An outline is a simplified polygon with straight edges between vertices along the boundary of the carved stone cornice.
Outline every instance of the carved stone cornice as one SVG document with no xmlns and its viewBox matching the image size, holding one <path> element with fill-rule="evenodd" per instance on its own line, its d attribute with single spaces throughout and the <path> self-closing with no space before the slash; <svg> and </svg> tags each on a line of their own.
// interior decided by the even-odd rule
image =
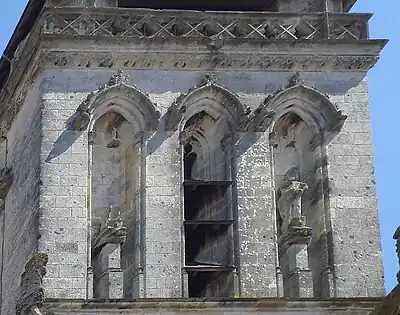
<svg viewBox="0 0 400 315">
<path fill-rule="evenodd" d="M 267 55 L 241 54 L 212 55 L 206 52 L 191 53 L 179 52 L 160 52 L 154 51 L 154 53 L 132 52 L 117 52 L 112 54 L 105 52 L 86 52 L 84 51 L 78 52 L 43 51 L 41 58 L 44 58 L 47 67 L 56 68 L 72 69 L 77 68 L 85 69 L 89 68 L 98 69 L 106 68 L 111 69 L 160 69 L 183 70 L 201 69 L 228 70 L 267 71 L 307 71 L 311 72 L 318 71 L 347 71 L 366 72 L 376 64 L 378 57 L 374 56 L 317 55 L 312 56 L 306 55 L 293 55 L 271 54 Z"/>
</svg>

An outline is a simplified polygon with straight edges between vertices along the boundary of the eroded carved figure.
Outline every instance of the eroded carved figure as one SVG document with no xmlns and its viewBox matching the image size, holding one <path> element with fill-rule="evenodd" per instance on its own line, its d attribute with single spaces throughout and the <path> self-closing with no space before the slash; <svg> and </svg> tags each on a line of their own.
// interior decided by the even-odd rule
<svg viewBox="0 0 400 315">
<path fill-rule="evenodd" d="M 10 168 L 4 168 L 0 170 L 0 198 L 3 199 L 5 198 L 9 191 L 13 182 L 13 176 Z"/>
<path fill-rule="evenodd" d="M 26 263 L 24 272 L 21 276 L 21 281 L 19 294 L 16 306 L 16 315 L 26 315 L 35 314 L 40 315 L 42 314 L 39 308 L 43 302 L 44 296 L 44 291 L 42 286 L 43 278 L 46 274 L 46 267 L 48 260 L 48 255 L 45 253 L 37 253 Z"/>
<path fill-rule="evenodd" d="M 100 253 L 103 248 L 108 244 L 121 244 L 125 242 L 126 238 L 126 228 L 124 225 L 120 207 L 118 206 L 111 206 L 108 211 L 105 215 L 101 223 L 100 228 L 97 233 L 94 233 L 92 240 L 92 258 L 96 258 Z"/>
<path fill-rule="evenodd" d="M 395 232 L 393 236 L 393 237 L 396 241 L 396 250 L 398 257 L 399 268 L 399 272 L 397 274 L 397 279 L 400 284 L 400 225 Z"/>
<path fill-rule="evenodd" d="M 304 193 L 308 188 L 307 184 L 300 181 L 299 171 L 297 167 L 293 167 L 285 174 L 284 179 L 284 183 L 278 191 L 277 209 L 282 221 L 281 229 L 280 231 L 282 235 L 287 234 L 289 230 L 298 227 L 305 227 L 305 219 L 302 215 L 301 204 L 301 199 Z"/>
</svg>

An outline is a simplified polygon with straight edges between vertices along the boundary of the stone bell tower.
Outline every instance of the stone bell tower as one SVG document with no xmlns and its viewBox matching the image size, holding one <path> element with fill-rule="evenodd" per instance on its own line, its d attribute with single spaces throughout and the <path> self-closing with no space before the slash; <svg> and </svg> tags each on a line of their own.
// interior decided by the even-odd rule
<svg viewBox="0 0 400 315">
<path fill-rule="evenodd" d="M 295 310 L 297 314 L 369 314 L 383 297 L 383 273 L 373 171 L 370 124 L 366 73 L 374 66 L 386 41 L 369 39 L 368 22 L 371 15 L 348 13 L 355 0 L 240 0 L 167 1 L 151 0 L 30 0 L 0 62 L 1 148 L 0 198 L 1 204 L 1 314 L 109 314 L 113 308 L 128 314 L 190 313 L 194 309 L 204 312 L 281 314 Z"/>
</svg>

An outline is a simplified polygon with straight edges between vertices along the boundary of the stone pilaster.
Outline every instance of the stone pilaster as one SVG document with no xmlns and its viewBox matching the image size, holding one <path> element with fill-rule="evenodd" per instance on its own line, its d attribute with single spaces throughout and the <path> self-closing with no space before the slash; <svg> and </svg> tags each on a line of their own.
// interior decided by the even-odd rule
<svg viewBox="0 0 400 315">
<path fill-rule="evenodd" d="M 240 268 L 240 292 L 242 297 L 275 297 L 277 293 L 276 280 L 276 265 L 270 262 L 276 261 L 275 233 L 275 218 L 273 212 L 273 189 L 271 185 L 271 170 L 269 160 L 271 151 L 269 150 L 268 137 L 262 132 L 247 132 L 237 136 L 235 148 L 238 221 L 238 240 Z"/>
<path fill-rule="evenodd" d="M 162 144 L 157 142 L 157 135 L 150 135 L 146 146 L 145 177 L 146 189 L 145 198 L 146 212 L 145 223 L 144 256 L 145 298 L 178 298 L 182 296 L 182 254 L 181 247 L 182 233 L 181 229 L 182 221 L 180 190 L 180 162 L 178 132 L 167 132 L 166 139 Z"/>
</svg>

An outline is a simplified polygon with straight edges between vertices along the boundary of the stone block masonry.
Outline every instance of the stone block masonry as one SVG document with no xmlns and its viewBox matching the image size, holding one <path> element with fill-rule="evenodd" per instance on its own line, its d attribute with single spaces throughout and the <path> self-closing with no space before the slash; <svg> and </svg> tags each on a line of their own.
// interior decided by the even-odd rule
<svg viewBox="0 0 400 315">
<path fill-rule="evenodd" d="M 48 274 L 44 282 L 47 298 L 88 298 L 87 269 L 90 265 L 88 199 L 90 195 L 88 176 L 88 141 L 86 132 L 78 133 L 66 130 L 67 122 L 87 95 L 106 82 L 114 71 L 47 70 L 43 94 L 41 172 L 40 206 L 41 210 L 39 250 L 49 252 Z M 370 129 L 364 125 L 368 117 L 368 104 L 365 93 L 366 87 L 361 75 L 334 73 L 327 76 L 316 73 L 303 73 L 305 83 L 324 93 L 349 116 L 340 134 L 326 147 L 327 157 L 322 172 L 329 180 L 330 188 L 325 209 L 327 223 L 325 236 L 331 240 L 327 258 L 337 279 L 331 296 L 379 296 L 383 287 L 377 215 L 373 183 Z M 125 278 L 136 282 L 133 286 L 124 284 L 128 288 L 139 287 L 138 297 L 161 298 L 177 298 L 185 295 L 182 222 L 183 209 L 181 180 L 181 149 L 179 145 L 179 131 L 158 132 L 145 136 L 141 154 L 142 179 L 145 184 L 141 199 L 142 214 L 140 241 L 134 247 L 141 252 L 140 263 L 130 268 L 143 267 L 143 273 L 132 279 L 125 273 Z M 237 204 L 234 203 L 238 225 L 236 241 L 239 294 L 244 297 L 274 297 L 278 296 L 277 269 L 279 265 L 277 246 L 277 235 L 274 184 L 269 136 L 270 129 L 257 135 L 256 140 L 235 147 L 235 179 Z M 149 70 L 133 70 L 123 73 L 130 76 L 129 84 L 134 84 L 150 98 L 163 117 L 180 92 L 186 93 L 204 77 L 205 73 Z M 216 72 L 218 84 L 237 93 L 241 102 L 252 109 L 257 108 L 267 95 L 286 85 L 293 73 L 254 72 L 245 77 L 233 72 Z M 348 211 L 368 212 L 368 225 L 361 229 L 355 224 L 350 230 Z M 365 283 L 356 280 L 367 278 L 376 284 L 372 289 L 365 290 Z M 343 165 L 346 165 L 347 178 L 342 177 Z M 340 280 L 349 270 L 355 273 L 346 276 L 346 281 Z M 127 187 L 126 196 L 134 195 Z"/>
<path fill-rule="evenodd" d="M 41 109 L 41 77 L 31 88 L 22 107 L 11 129 L 7 135 L 7 141 L 3 144 L 2 149 L 7 151 L 7 166 L 12 169 L 14 179 L 13 184 L 4 201 L 4 211 L 2 215 L 4 231 L 2 242 L 3 249 L 1 283 L 2 288 L 1 305 L 1 314 L 15 314 L 15 306 L 22 272 L 26 263 L 38 249 L 38 243 L 41 237 L 39 229 L 39 221 L 41 209 L 39 203 L 41 161 L 40 156 L 42 124 Z"/>
</svg>

